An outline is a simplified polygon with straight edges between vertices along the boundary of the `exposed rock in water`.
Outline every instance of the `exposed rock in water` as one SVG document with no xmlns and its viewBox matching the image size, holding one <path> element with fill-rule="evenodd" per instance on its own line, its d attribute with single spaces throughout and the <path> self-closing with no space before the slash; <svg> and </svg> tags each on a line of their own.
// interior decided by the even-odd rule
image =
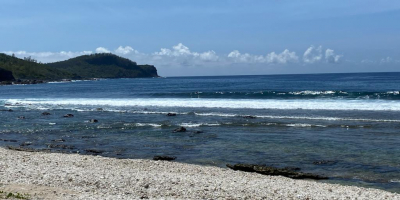
<svg viewBox="0 0 400 200">
<path fill-rule="evenodd" d="M 26 142 L 24 142 L 19 145 L 21 146 L 28 146 L 32 144 L 32 142 L 28 141 Z"/>
<path fill-rule="evenodd" d="M 74 146 L 62 144 L 50 144 L 49 143 L 48 148 L 54 148 L 69 149 L 74 149 Z"/>
<path fill-rule="evenodd" d="M 8 149 L 18 151 L 33 152 L 51 152 L 50 149 L 35 149 L 20 147 L 7 146 Z"/>
<path fill-rule="evenodd" d="M 177 157 L 169 156 L 155 156 L 154 155 L 153 160 L 159 161 L 157 160 L 162 160 L 169 161 L 177 159 L 175 158 Z"/>
<path fill-rule="evenodd" d="M 86 152 L 96 154 L 100 154 L 104 152 L 103 150 L 93 149 L 85 149 Z"/>
<path fill-rule="evenodd" d="M 65 140 L 63 139 L 56 139 L 51 141 L 55 142 L 65 142 Z"/>
<path fill-rule="evenodd" d="M 181 127 L 176 129 L 172 132 L 186 132 L 186 128 L 185 127 Z"/>
<path fill-rule="evenodd" d="M 103 111 L 103 108 L 96 108 L 96 111 Z"/>
<path fill-rule="evenodd" d="M 325 160 L 322 160 L 318 161 L 314 161 L 313 164 L 316 165 L 333 165 L 337 163 L 337 161 Z"/>
<path fill-rule="evenodd" d="M 176 116 L 176 113 L 169 113 L 165 116 Z"/>
<path fill-rule="evenodd" d="M 42 115 L 44 116 L 51 115 L 51 113 L 47 112 L 43 112 Z"/>
<path fill-rule="evenodd" d="M 17 140 L 10 139 L 12 140 L 4 139 L 0 139 L 0 141 L 9 142 L 17 142 Z"/>
<path fill-rule="evenodd" d="M 82 136 L 81 138 L 85 139 L 86 138 L 96 138 L 96 136 Z"/>
<path fill-rule="evenodd" d="M 96 119 L 92 119 L 88 122 L 93 123 L 97 123 L 99 121 Z"/>
<path fill-rule="evenodd" d="M 227 164 L 226 166 L 231 169 L 236 170 L 248 172 L 254 172 L 266 175 L 279 176 L 283 176 L 295 179 L 313 179 L 315 180 L 328 179 L 328 177 L 307 173 L 297 172 L 289 169 L 281 168 L 270 167 L 261 165 L 247 164 L 237 164 L 233 165 Z"/>
<path fill-rule="evenodd" d="M 62 117 L 68 118 L 73 117 L 75 116 L 72 114 L 67 114 Z"/>
<path fill-rule="evenodd" d="M 196 134 L 202 133 L 204 132 L 200 130 L 196 130 L 192 132 Z"/>
<path fill-rule="evenodd" d="M 243 118 L 248 119 L 255 119 L 256 117 L 257 116 L 246 115 L 248 116 L 243 116 Z"/>
</svg>

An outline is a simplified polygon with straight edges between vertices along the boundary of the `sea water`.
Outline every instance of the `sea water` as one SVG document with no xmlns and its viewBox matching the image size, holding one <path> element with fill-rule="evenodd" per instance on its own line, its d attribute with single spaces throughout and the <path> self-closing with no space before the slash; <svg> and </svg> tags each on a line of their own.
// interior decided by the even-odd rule
<svg viewBox="0 0 400 200">
<path fill-rule="evenodd" d="M 120 158 L 141 158 L 150 159 L 156 155 L 168 155 L 177 157 L 176 161 L 190 163 L 223 167 L 228 163 L 250 163 L 281 167 L 300 167 L 302 171 L 331 177 L 325 182 L 380 188 L 400 193 L 400 73 L 360 73 L 354 74 L 271 75 L 258 76 L 178 77 L 139 79 L 115 79 L 95 81 L 75 81 L 67 83 L 53 83 L 34 85 L 0 86 L 0 145 L 4 147 L 8 146 L 50 150 L 56 152 L 89 154 L 96 150 L 99 155 Z M 172 132 L 181 126 L 186 127 L 187 132 Z M 64 114 L 74 114 L 72 118 L 64 118 Z M 90 119 L 97 119 L 99 123 L 90 123 Z M 176 116 L 167 116 L 168 113 L 176 113 Z M 321 164 L 315 164 L 319 161 L 328 161 Z M 41 115 L 47 111 L 52 115 Z"/>
</svg>

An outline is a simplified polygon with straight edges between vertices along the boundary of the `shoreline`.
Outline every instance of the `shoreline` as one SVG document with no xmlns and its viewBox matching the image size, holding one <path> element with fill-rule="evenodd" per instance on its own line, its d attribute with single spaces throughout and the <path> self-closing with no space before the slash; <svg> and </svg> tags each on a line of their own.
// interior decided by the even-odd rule
<svg viewBox="0 0 400 200">
<path fill-rule="evenodd" d="M 0 191 L 24 194 L 28 195 L 30 199 L 157 199 L 272 199 L 394 199 L 400 199 L 400 194 L 388 192 L 383 190 L 324 183 L 308 180 L 295 180 L 279 176 L 270 176 L 209 166 L 203 166 L 174 162 L 137 159 L 121 159 L 87 155 L 35 152 L 27 152 L 8 150 L 0 146 Z"/>
</svg>

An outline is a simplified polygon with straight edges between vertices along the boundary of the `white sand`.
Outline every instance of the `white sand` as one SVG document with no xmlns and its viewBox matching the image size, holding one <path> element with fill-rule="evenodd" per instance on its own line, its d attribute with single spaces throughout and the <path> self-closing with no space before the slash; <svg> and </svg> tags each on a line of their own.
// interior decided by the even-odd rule
<svg viewBox="0 0 400 200">
<path fill-rule="evenodd" d="M 175 162 L 144 160 L 118 159 L 95 156 L 87 156 L 72 154 L 44 153 L 40 152 L 20 152 L 0 148 L 0 190 L 8 192 L 28 193 L 32 199 L 138 199 L 142 198 L 159 199 L 386 199 L 391 200 L 400 199 L 400 195 L 380 190 L 320 183 L 314 181 L 294 180 L 283 177 L 266 176 L 254 173 L 248 173 L 213 167 L 184 164 Z"/>
</svg>

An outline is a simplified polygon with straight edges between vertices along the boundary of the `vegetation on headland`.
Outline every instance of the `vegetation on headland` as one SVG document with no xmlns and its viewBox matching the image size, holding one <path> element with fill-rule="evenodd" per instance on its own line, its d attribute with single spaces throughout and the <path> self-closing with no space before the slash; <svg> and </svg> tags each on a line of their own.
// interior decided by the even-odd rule
<svg viewBox="0 0 400 200">
<path fill-rule="evenodd" d="M 153 65 L 137 65 L 137 63 L 125 58 L 120 57 L 116 55 L 108 53 L 85 55 L 58 62 L 45 64 L 39 63 L 30 57 L 22 59 L 12 56 L 0 53 L 0 81 L 32 80 L 43 81 L 54 81 L 66 79 L 80 79 L 103 78 L 130 78 L 153 77 L 158 77 L 157 70 Z"/>
</svg>

